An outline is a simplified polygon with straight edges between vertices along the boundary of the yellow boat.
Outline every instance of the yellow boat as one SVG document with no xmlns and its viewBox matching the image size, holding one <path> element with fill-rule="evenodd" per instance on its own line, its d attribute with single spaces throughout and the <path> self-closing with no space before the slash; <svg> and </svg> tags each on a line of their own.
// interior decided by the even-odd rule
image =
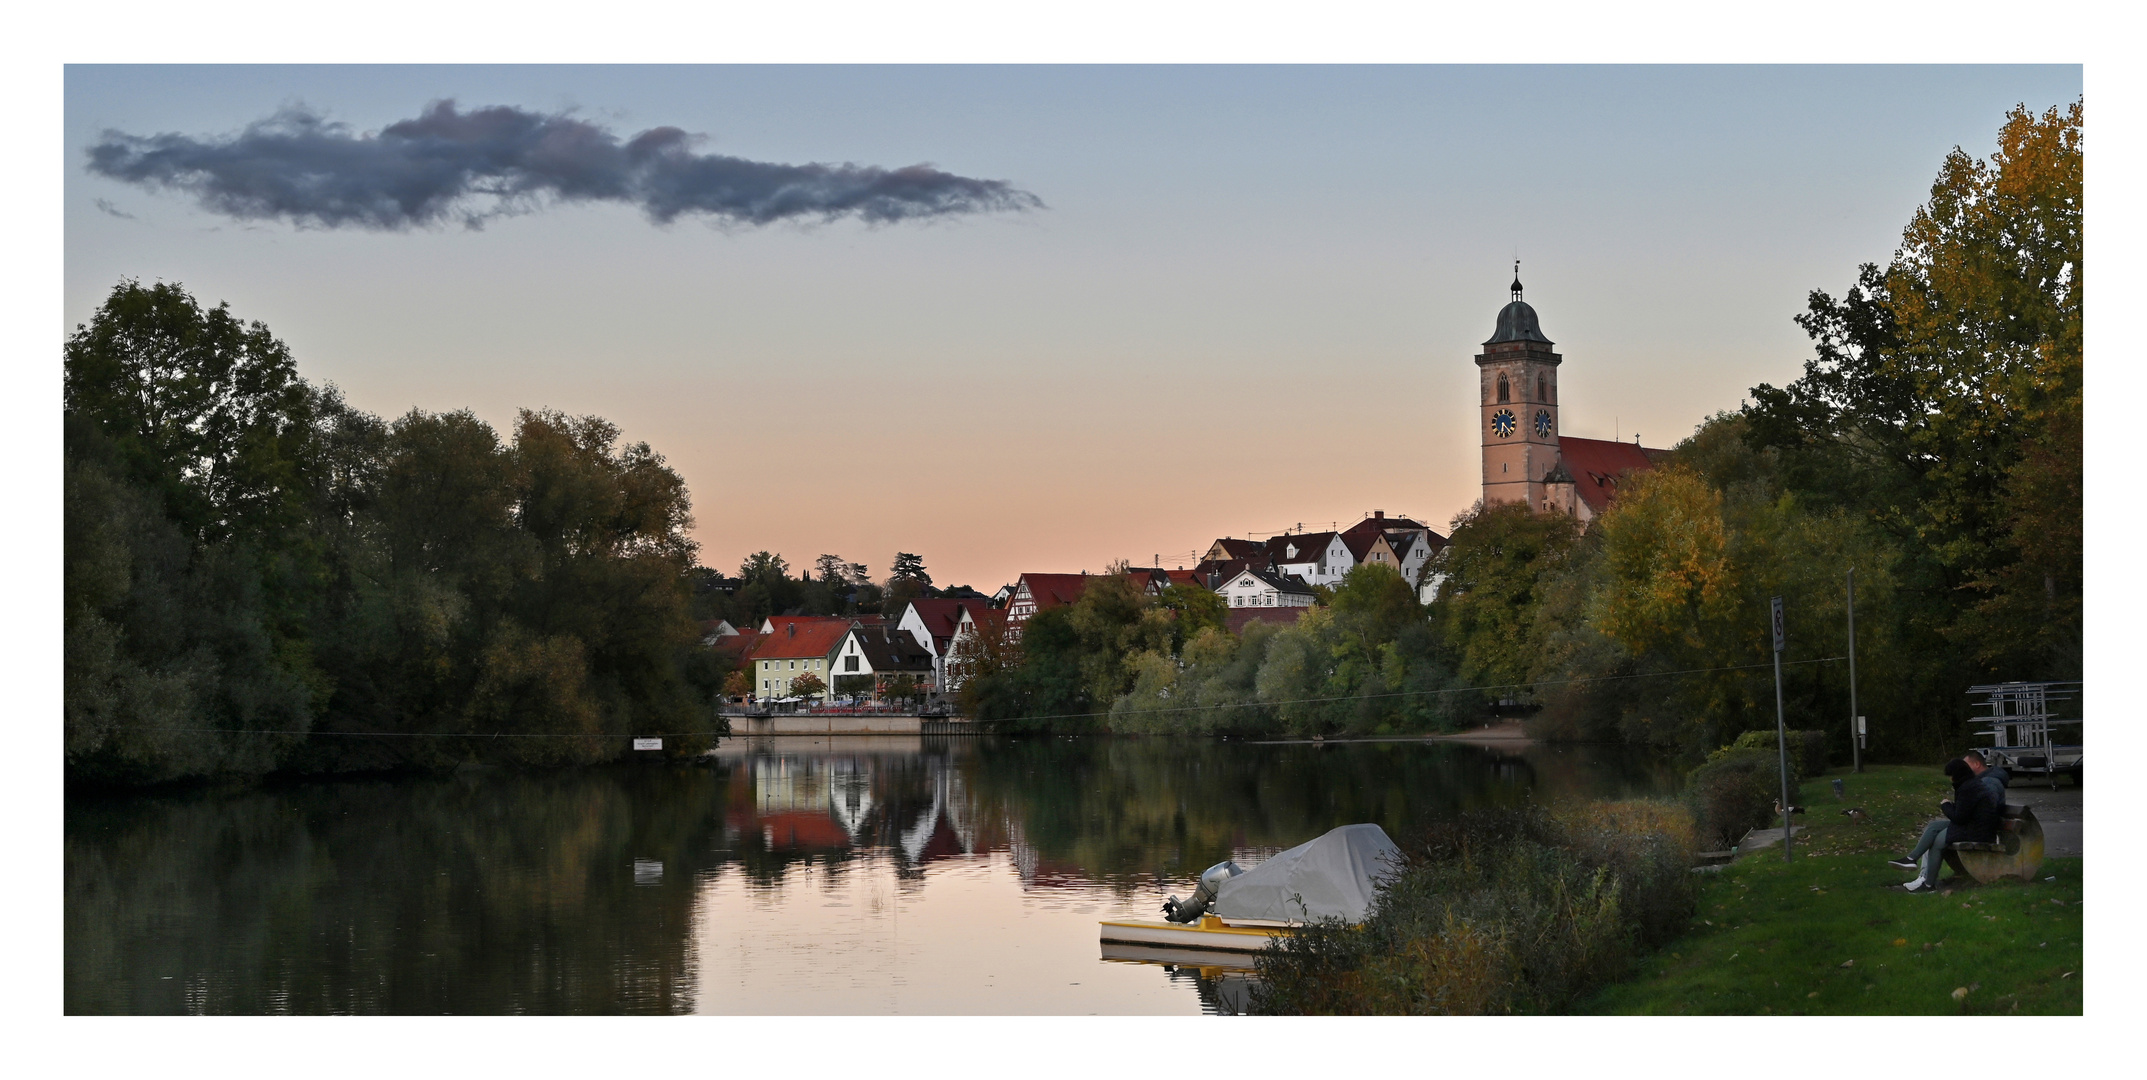
<svg viewBox="0 0 2147 1080">
<path fill-rule="evenodd" d="M 1294 927 L 1287 923 L 1260 921 L 1229 922 L 1207 913 L 1191 923 L 1184 924 L 1154 920 L 1105 920 L 1100 923 L 1100 939 L 1106 945 L 1155 946 L 1204 952 L 1254 953 L 1265 950 L 1271 941 L 1294 932 Z"/>
<path fill-rule="evenodd" d="M 1162 906 L 1169 920 L 1117 919 L 1100 921 L 1100 936 L 1107 956 L 1133 949 L 1167 949 L 1201 953 L 1257 954 L 1313 919 L 1359 924 L 1367 917 L 1378 889 L 1401 855 L 1378 824 L 1341 826 L 1313 840 L 1274 855 L 1249 872 L 1226 860 L 1203 871 L 1190 901 L 1171 896 Z"/>
</svg>

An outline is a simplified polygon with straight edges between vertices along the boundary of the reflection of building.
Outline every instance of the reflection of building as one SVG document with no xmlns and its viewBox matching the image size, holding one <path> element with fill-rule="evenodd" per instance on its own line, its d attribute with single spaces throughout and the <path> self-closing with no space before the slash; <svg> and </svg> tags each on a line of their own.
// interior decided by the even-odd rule
<svg viewBox="0 0 2147 1080">
<path fill-rule="evenodd" d="M 913 870 L 935 860 L 980 854 L 1005 848 L 999 829 L 979 828 L 970 793 L 946 756 L 922 751 L 918 740 L 853 737 L 845 739 L 726 740 L 715 756 L 735 763 L 725 819 L 734 835 L 758 835 L 767 851 L 790 852 L 887 849 Z"/>
</svg>

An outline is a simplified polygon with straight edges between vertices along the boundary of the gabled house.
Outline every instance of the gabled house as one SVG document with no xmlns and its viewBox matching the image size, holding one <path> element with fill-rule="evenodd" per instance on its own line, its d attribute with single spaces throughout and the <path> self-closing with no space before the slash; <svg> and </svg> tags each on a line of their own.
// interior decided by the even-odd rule
<svg viewBox="0 0 2147 1080">
<path fill-rule="evenodd" d="M 851 627 L 837 646 L 831 659 L 832 676 L 827 679 L 832 688 L 838 678 L 871 677 L 871 696 L 877 698 L 887 680 L 907 674 L 918 681 L 921 690 L 929 694 L 937 689 L 935 658 L 909 632 L 883 625 Z"/>
<path fill-rule="evenodd" d="M 1267 554 L 1265 543 L 1249 539 L 1222 538 L 1215 540 L 1202 560 L 1206 562 L 1224 562 L 1236 560 L 1249 560 L 1264 559 Z"/>
<path fill-rule="evenodd" d="M 1298 578 L 1247 569 L 1242 571 L 1215 590 L 1229 607 L 1303 608 L 1311 606 L 1315 600 L 1311 587 Z"/>
<path fill-rule="evenodd" d="M 892 620 L 892 625 L 910 634 L 933 658 L 934 685 L 944 685 L 945 661 L 957 629 L 962 606 L 966 603 L 983 607 L 982 599 L 922 598 L 904 601 Z"/>
<path fill-rule="evenodd" d="M 1302 578 L 1309 585 L 1335 585 L 1355 564 L 1355 558 L 1340 533 L 1330 531 L 1283 535 L 1271 538 L 1265 546 L 1272 573 Z"/>
<path fill-rule="evenodd" d="M 823 684 L 831 685 L 830 659 L 853 626 L 848 620 L 819 618 L 784 618 L 770 621 L 768 631 L 760 634 L 751 655 L 749 674 L 753 682 L 753 693 L 762 700 L 787 696 L 792 679 L 807 673 L 817 675 Z"/>
<path fill-rule="evenodd" d="M 1008 632 L 1009 616 L 1005 610 L 979 603 L 963 601 L 957 613 L 955 633 L 946 654 L 951 661 L 958 653 L 966 639 L 983 634 L 1003 634 Z M 940 686 L 948 693 L 959 690 L 964 680 L 959 664 L 950 663 L 946 668 Z"/>
<path fill-rule="evenodd" d="M 1007 621 L 1015 627 L 1038 612 L 1075 602 L 1086 589 L 1091 579 L 1086 573 L 1065 574 L 1024 573 L 1017 580 L 1006 604 Z"/>
</svg>

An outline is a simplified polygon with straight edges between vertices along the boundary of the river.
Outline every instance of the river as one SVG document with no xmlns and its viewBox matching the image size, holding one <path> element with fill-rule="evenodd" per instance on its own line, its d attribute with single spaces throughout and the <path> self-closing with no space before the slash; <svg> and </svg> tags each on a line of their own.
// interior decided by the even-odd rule
<svg viewBox="0 0 2147 1080">
<path fill-rule="evenodd" d="M 450 776 L 352 779 L 132 795 L 70 795 L 65 818 L 65 1006 L 67 1013 L 210 1014 L 1185 1014 L 1241 1008 L 1245 979 L 1229 972 L 1100 959 L 1097 920 L 1153 916 L 1168 893 L 1188 894 L 1199 870 L 1228 857 L 1245 866 L 1343 823 L 1377 822 L 1396 838 L 1472 807 L 1540 799 L 1655 793 L 1675 781 L 1668 769 L 1610 748 L 1540 745 L 1504 752 L 1423 740 L 1313 744 L 1164 739 L 857 736 L 729 739 L 707 763 L 542 771 L 472 768 Z"/>
</svg>

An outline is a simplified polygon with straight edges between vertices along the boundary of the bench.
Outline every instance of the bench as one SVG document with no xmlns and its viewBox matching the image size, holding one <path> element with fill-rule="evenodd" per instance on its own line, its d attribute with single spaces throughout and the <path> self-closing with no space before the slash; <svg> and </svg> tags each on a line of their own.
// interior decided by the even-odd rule
<svg viewBox="0 0 2147 1080">
<path fill-rule="evenodd" d="M 1969 877 L 1980 883 L 1987 883 L 2001 877 L 2014 877 L 2032 882 L 2044 859 L 2044 833 L 2030 806 L 2007 805 L 2004 809 L 2000 829 L 1994 841 L 1985 843 L 1959 843 L 1948 846 L 1943 859 L 1956 873 Z"/>
</svg>

